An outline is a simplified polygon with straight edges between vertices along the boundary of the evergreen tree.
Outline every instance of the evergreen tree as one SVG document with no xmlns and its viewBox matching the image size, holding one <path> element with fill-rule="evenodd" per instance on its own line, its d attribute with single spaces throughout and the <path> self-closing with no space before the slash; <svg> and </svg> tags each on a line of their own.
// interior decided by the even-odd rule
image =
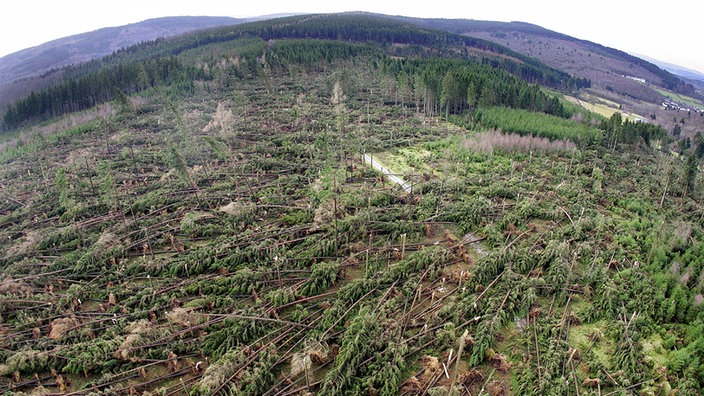
<svg viewBox="0 0 704 396">
<path fill-rule="evenodd" d="M 696 158 L 693 152 L 687 156 L 683 165 L 684 194 L 686 196 L 694 197 L 695 191 L 695 181 L 698 171 L 698 166 Z"/>
</svg>

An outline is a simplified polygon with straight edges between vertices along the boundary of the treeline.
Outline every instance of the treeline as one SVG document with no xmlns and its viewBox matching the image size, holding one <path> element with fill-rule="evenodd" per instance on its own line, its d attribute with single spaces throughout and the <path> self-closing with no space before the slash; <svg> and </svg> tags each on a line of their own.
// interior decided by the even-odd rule
<svg viewBox="0 0 704 396">
<path fill-rule="evenodd" d="M 383 52 L 377 47 L 369 44 L 359 44 L 327 40 L 313 40 L 292 39 L 276 41 L 267 53 L 266 59 L 267 65 L 273 68 L 287 68 L 290 64 L 313 66 L 332 63 L 338 61 L 377 59 L 382 59 L 384 56 Z"/>
<path fill-rule="evenodd" d="M 449 59 L 398 59 L 386 58 L 381 68 L 396 79 L 396 88 L 402 101 L 414 101 L 417 109 L 429 116 L 470 114 L 473 123 L 510 132 L 545 137 L 552 140 L 566 139 L 580 145 L 602 144 L 613 149 L 620 143 L 631 144 L 642 142 L 648 145 L 653 140 L 669 141 L 669 134 L 661 126 L 645 122 L 634 122 L 623 118 L 619 112 L 602 121 L 597 127 L 591 126 L 586 122 L 576 122 L 569 119 L 573 115 L 573 110 L 566 107 L 558 97 L 549 95 L 536 84 L 531 84 L 509 72 L 489 65 Z M 456 117 L 455 122 L 463 122 Z"/>
<path fill-rule="evenodd" d="M 164 56 L 178 56 L 189 50 L 214 44 L 249 38 L 254 38 L 274 42 L 286 39 L 308 39 L 366 43 L 384 50 L 388 55 L 425 58 L 437 57 L 471 59 L 505 69 L 529 81 L 557 88 L 572 89 L 590 86 L 589 80 L 577 79 L 562 71 L 551 68 L 537 60 L 490 41 L 450 33 L 434 29 L 426 29 L 388 17 L 366 14 L 350 13 L 295 16 L 211 29 L 167 40 L 161 39 L 132 46 L 119 51 L 105 58 L 71 70 L 70 74 L 74 79 L 87 71 L 93 71 L 100 67 Z M 477 52 L 488 54 L 478 58 Z"/>
<path fill-rule="evenodd" d="M 521 62 L 516 62 L 503 58 L 483 58 L 482 63 L 490 65 L 493 67 L 505 70 L 529 82 L 563 90 L 574 91 L 583 88 L 587 88 L 591 87 L 591 80 L 584 78 L 567 77 L 560 73 L 555 73 L 550 70 Z"/>
<path fill-rule="evenodd" d="M 391 17 L 359 13 L 343 13 L 294 16 L 210 29 L 170 39 L 160 39 L 131 46 L 102 59 L 71 70 L 71 74 L 74 78 L 88 71 L 118 63 L 171 55 L 176 56 L 189 50 L 214 44 L 249 38 L 257 38 L 267 41 L 290 39 L 309 39 L 367 43 L 384 50 L 388 55 L 421 58 L 437 57 L 470 59 L 507 70 L 529 81 L 561 89 L 576 89 L 590 86 L 591 82 L 587 79 L 577 79 L 562 71 L 550 67 L 537 60 L 490 41 L 451 33 L 442 30 L 425 28 Z M 479 52 L 487 55 L 478 56 Z"/>
<path fill-rule="evenodd" d="M 554 140 L 564 139 L 569 140 L 581 146 L 597 144 L 614 150 L 618 144 L 633 144 L 642 143 L 649 144 L 657 139 L 664 143 L 670 142 L 670 138 L 666 131 L 660 126 L 643 122 L 634 122 L 623 118 L 620 113 L 616 113 L 608 119 L 604 119 L 598 126 L 592 126 L 587 123 L 578 123 L 572 120 L 524 110 L 519 108 L 497 107 L 480 107 L 474 114 L 473 121 L 485 127 L 525 135 L 539 136 Z"/>
<path fill-rule="evenodd" d="M 332 40 L 365 43 L 374 43 L 384 49 L 390 55 L 398 55 L 424 58 L 435 57 L 470 59 L 509 71 L 528 81 L 560 89 L 577 89 L 591 86 L 589 79 L 577 79 L 562 71 L 550 67 L 534 59 L 487 40 L 453 34 L 435 29 L 425 29 L 386 17 L 366 14 L 328 14 L 324 15 L 296 16 L 209 30 L 175 45 L 171 53 L 175 54 L 199 46 L 246 37 L 259 37 L 267 41 L 296 38 L 307 39 Z M 472 49 L 493 55 L 479 57 L 473 54 Z M 402 44 L 406 46 L 394 46 L 390 44 Z"/>
<path fill-rule="evenodd" d="M 511 132 L 523 135 L 539 136 L 552 140 L 569 140 L 581 146 L 594 144 L 602 141 L 603 134 L 601 130 L 587 125 L 579 125 L 572 120 L 558 117 L 551 115 L 532 112 L 520 109 L 512 109 L 504 107 L 479 108 L 474 117 L 475 121 L 488 128 L 500 129 L 505 132 Z"/>
<path fill-rule="evenodd" d="M 618 143 L 625 143 L 632 144 L 642 141 L 648 144 L 654 140 L 661 140 L 664 142 L 669 141 L 669 136 L 666 130 L 660 126 L 645 122 L 634 122 L 627 119 L 624 120 L 621 113 L 615 113 L 607 120 L 603 120 L 600 124 L 598 128 L 605 132 L 605 144 L 613 148 Z"/>
<path fill-rule="evenodd" d="M 438 58 L 425 60 L 398 60 L 389 58 L 383 65 L 384 71 L 394 76 L 401 91 L 408 92 L 427 115 L 448 114 L 459 114 L 481 107 L 502 106 L 549 114 L 561 117 L 569 117 L 571 114 L 556 97 L 550 96 L 543 92 L 538 85 L 529 83 L 504 70 L 487 65 L 458 60 L 442 59 Z"/>
<path fill-rule="evenodd" d="M 128 95 L 163 84 L 182 83 L 190 86 L 195 79 L 206 78 L 200 69 L 186 66 L 176 57 L 165 57 L 139 62 L 126 63 L 100 69 L 92 73 L 76 79 L 70 79 L 37 93 L 32 93 L 27 97 L 10 106 L 3 117 L 4 129 L 14 129 L 29 123 L 39 122 L 68 113 L 84 110 L 112 100 L 117 95 Z"/>
</svg>

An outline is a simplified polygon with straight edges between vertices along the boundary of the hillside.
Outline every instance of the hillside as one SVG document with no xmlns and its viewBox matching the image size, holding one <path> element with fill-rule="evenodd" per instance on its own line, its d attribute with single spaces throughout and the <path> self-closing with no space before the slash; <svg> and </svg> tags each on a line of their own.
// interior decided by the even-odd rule
<svg viewBox="0 0 704 396">
<path fill-rule="evenodd" d="M 0 173 L 0 394 L 208 395 L 428 395 L 701 394 L 704 389 L 704 204 L 700 162 L 704 156 L 704 137 L 684 148 L 657 125 L 597 115 L 569 102 L 556 89 L 573 90 L 580 80 L 495 44 L 362 14 L 336 14 L 292 17 L 215 29 L 139 46 L 76 70 L 72 84 L 94 93 L 95 105 L 49 117 L 1 136 Z M 98 101 L 105 81 L 118 88 L 108 100 Z M 81 103 L 66 99 L 67 108 Z"/>
<path fill-rule="evenodd" d="M 139 43 L 177 35 L 192 31 L 225 25 L 231 25 L 244 22 L 246 20 L 224 17 L 163 17 L 117 27 L 110 27 L 55 40 L 5 56 L 0 59 L 0 107 L 36 89 L 54 81 L 61 76 L 60 69 L 67 66 L 76 65 L 111 54 L 116 51 Z"/>
<path fill-rule="evenodd" d="M 489 41 L 456 35 L 438 30 L 418 28 L 411 24 L 395 21 L 382 16 L 354 13 L 334 15 L 309 15 L 280 18 L 273 21 L 256 22 L 208 30 L 163 41 L 145 43 L 128 48 L 102 59 L 89 62 L 67 72 L 64 80 L 20 100 L 8 107 L 3 117 L 2 127 L 9 130 L 39 122 L 55 116 L 88 108 L 112 99 L 117 93 L 132 94 L 159 84 L 176 80 L 187 85 L 197 75 L 204 77 L 209 71 L 175 56 L 192 49 L 242 38 L 255 38 L 272 43 L 278 40 L 311 39 L 324 40 L 343 40 L 355 43 L 367 43 L 366 47 L 358 47 L 364 52 L 373 50 L 397 57 L 432 57 L 470 59 L 514 74 L 526 80 L 564 91 L 575 90 L 590 83 L 585 80 L 575 78 L 564 72 L 547 66 L 536 60 Z"/>
<path fill-rule="evenodd" d="M 459 34 L 482 38 L 504 45 L 516 51 L 536 58 L 554 67 L 580 77 L 584 77 L 596 82 L 603 88 L 609 86 L 615 90 L 626 93 L 640 99 L 657 101 L 647 89 L 639 85 L 630 84 L 624 76 L 642 78 L 655 85 L 688 95 L 694 94 L 693 89 L 676 76 L 645 60 L 618 50 L 549 30 L 536 25 L 522 22 L 502 22 L 463 20 L 411 20 L 410 21 L 429 27 L 438 28 Z"/>
<path fill-rule="evenodd" d="M 700 95 L 704 94 L 704 74 L 700 72 L 677 65 L 655 59 L 639 54 L 638 56 L 651 62 L 692 84 Z"/>
<path fill-rule="evenodd" d="M 617 50 L 548 30 L 534 25 L 518 22 L 507 23 L 484 21 L 449 19 L 424 19 L 368 14 L 363 14 L 371 17 L 395 20 L 428 29 L 436 29 L 473 38 L 467 38 L 463 52 L 480 57 L 492 52 L 497 56 L 530 64 L 538 59 L 554 69 L 565 71 L 580 80 L 576 86 L 582 88 L 573 100 L 607 117 L 616 112 L 623 112 L 632 120 L 646 120 L 657 123 L 671 132 L 691 139 L 704 128 L 704 103 L 701 99 L 701 83 L 676 76 L 649 62 Z M 4 86 L 0 83 L 0 106 L 8 104 L 32 91 L 38 91 L 50 84 L 60 81 L 68 71 L 70 79 L 81 73 L 80 67 L 77 72 L 61 69 L 33 78 L 19 80 Z M 174 27 L 169 25 L 179 21 L 166 18 L 162 22 L 162 30 Z M 673 101 L 674 106 L 663 107 L 662 102 Z M 224 18 L 221 23 L 241 22 Z M 194 45 L 188 43 L 190 39 L 186 39 L 181 45 Z M 129 26 L 115 29 L 134 30 Z M 687 114 L 680 114 L 679 109 L 685 109 Z M 700 117 L 690 117 L 692 111 Z M 212 33 L 221 36 L 224 31 Z M 489 41 L 477 39 L 482 37 Z"/>
<path fill-rule="evenodd" d="M 671 131 L 680 128 L 682 136 L 693 138 L 696 133 L 704 130 L 704 101 L 696 82 L 692 83 L 667 71 L 648 61 L 618 50 L 556 32 L 523 22 L 502 22 L 463 20 L 448 20 L 401 18 L 417 25 L 442 29 L 458 34 L 485 39 L 505 46 L 515 51 L 537 59 L 550 66 L 591 82 L 591 86 L 578 96 L 582 103 L 590 103 L 589 109 L 598 108 L 606 116 L 619 111 L 632 114 L 632 118 L 656 123 Z M 665 108 L 661 105 L 668 97 L 677 102 L 677 108 L 686 109 L 683 114 L 679 111 Z"/>
</svg>

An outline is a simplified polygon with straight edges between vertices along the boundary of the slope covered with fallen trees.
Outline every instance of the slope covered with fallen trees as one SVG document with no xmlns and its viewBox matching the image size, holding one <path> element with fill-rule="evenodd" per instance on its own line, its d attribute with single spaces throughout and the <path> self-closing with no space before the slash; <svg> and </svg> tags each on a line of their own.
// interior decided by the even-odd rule
<svg viewBox="0 0 704 396">
<path fill-rule="evenodd" d="M 482 66 L 435 60 L 411 65 L 350 44 L 293 42 L 287 53 L 306 61 L 269 63 L 277 44 L 248 40 L 193 49 L 184 55 L 210 77 L 193 81 L 187 93 L 176 87 L 153 88 L 137 99 L 115 103 L 115 113 L 47 136 L 37 133 L 21 145 L 1 152 L 0 278 L 0 389 L 4 392 L 132 394 L 361 394 L 577 394 L 702 392 L 702 265 L 700 179 L 695 156 L 674 156 L 661 149 L 667 138 L 649 129 L 645 137 L 612 120 L 599 124 L 583 114 L 568 119 L 573 110 L 554 97 L 510 75 Z M 492 114 L 495 123 L 517 114 L 491 108 L 513 104 L 561 131 L 572 121 L 575 133 L 517 134 L 486 129 L 475 114 Z M 385 166 L 412 185 L 410 194 L 361 161 L 362 151 L 383 157 Z M 459 85 L 472 82 L 486 87 L 471 97 L 456 92 Z M 509 100 L 512 92 L 523 93 L 527 104 Z M 338 54 L 330 59 L 321 57 L 326 48 Z M 362 57 L 347 57 L 348 51 L 361 51 Z M 307 48 L 308 57 L 291 48 Z"/>
</svg>

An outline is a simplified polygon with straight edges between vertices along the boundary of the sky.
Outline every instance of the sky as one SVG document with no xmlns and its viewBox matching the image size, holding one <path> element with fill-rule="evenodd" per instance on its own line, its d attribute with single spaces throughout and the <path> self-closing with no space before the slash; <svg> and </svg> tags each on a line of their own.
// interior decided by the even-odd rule
<svg viewBox="0 0 704 396">
<path fill-rule="evenodd" d="M 700 13 L 683 2 L 647 2 L 628 0 L 559 1 L 555 0 L 405 0 L 330 0 L 324 1 L 302 0 L 172 0 L 168 1 L 150 0 L 93 1 L 84 0 L 20 0 L 3 2 L 0 6 L 0 57 L 30 47 L 38 45 L 54 39 L 107 27 L 133 23 L 152 18 L 181 15 L 247 17 L 286 13 L 321 13 L 351 11 L 365 11 L 393 15 L 429 18 L 457 18 L 483 20 L 529 22 L 552 30 L 635 54 L 642 54 L 652 58 L 686 67 L 704 73 L 704 52 L 700 52 L 702 35 Z"/>
</svg>

